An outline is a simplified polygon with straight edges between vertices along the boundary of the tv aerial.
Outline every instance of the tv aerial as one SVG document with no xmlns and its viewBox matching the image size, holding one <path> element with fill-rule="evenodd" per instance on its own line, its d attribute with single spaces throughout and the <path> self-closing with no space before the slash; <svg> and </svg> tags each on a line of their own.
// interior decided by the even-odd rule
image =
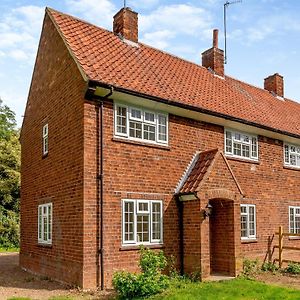
<svg viewBox="0 0 300 300">
<path fill-rule="evenodd" d="M 224 38 L 225 42 L 224 49 L 224 64 L 227 64 L 227 10 L 229 6 L 235 4 L 243 2 L 241 1 L 243 0 L 239 0 L 237 1 L 230 1 L 232 2 L 226 1 L 224 4 L 224 15 L 223 13 L 224 19 Z M 125 1 L 127 0 L 123 0 Z"/>
</svg>

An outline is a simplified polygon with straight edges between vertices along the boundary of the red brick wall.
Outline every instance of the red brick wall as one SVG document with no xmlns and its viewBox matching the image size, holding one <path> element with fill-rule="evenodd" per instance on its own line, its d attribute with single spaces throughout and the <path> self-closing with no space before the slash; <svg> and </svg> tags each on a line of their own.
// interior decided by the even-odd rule
<svg viewBox="0 0 300 300">
<path fill-rule="evenodd" d="M 113 138 L 113 110 L 111 104 L 106 104 L 105 109 L 104 191 L 105 207 L 104 219 L 105 229 L 104 237 L 105 243 L 105 281 L 109 285 L 113 272 L 122 269 L 137 270 L 137 250 L 124 250 L 121 246 L 121 199 L 125 198 L 144 199 L 164 199 L 164 249 L 167 255 L 172 254 L 179 260 L 179 243 L 178 210 L 173 197 L 174 190 L 185 169 L 196 151 L 202 151 L 218 147 L 223 150 L 224 136 L 224 129 L 219 126 L 190 120 L 170 115 L 169 132 L 169 149 L 133 144 L 129 142 L 122 142 Z M 300 197 L 297 191 L 297 183 L 300 179 L 300 171 L 295 171 L 283 168 L 282 143 L 274 140 L 260 137 L 259 142 L 260 160 L 259 164 L 230 159 L 229 163 L 246 196 L 242 203 L 255 203 L 257 212 L 257 232 L 258 240 L 254 243 L 241 243 L 240 239 L 234 241 L 241 249 L 243 257 L 252 254 L 262 257 L 266 254 L 268 237 L 273 235 L 279 225 L 284 223 L 286 230 L 288 226 L 288 204 L 300 205 Z M 239 220 L 238 207 L 234 210 L 235 220 Z M 240 226 L 239 222 L 234 226 L 237 232 Z M 213 180 L 213 184 L 218 188 L 218 182 Z M 218 178 L 222 178 L 221 172 Z"/>
<path fill-rule="evenodd" d="M 83 144 L 83 98 L 85 85 L 75 64 L 50 19 L 46 17 L 34 72 L 21 135 L 22 152 L 21 225 L 21 242 L 20 265 L 33 272 L 44 274 L 62 281 L 78 284 L 82 284 L 83 246 Z M 53 202 L 53 241 L 51 247 L 38 245 L 37 234 L 37 214 L 38 204 Z M 42 158 L 42 127 L 45 123 L 49 123 L 49 153 L 47 157 Z"/>
</svg>

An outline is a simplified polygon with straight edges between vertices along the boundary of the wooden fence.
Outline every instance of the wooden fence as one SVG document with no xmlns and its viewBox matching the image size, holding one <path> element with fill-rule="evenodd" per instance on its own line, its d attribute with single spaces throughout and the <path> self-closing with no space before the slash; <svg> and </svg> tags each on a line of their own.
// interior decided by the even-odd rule
<svg viewBox="0 0 300 300">
<path fill-rule="evenodd" d="M 279 267 L 281 268 L 283 263 L 285 262 L 289 263 L 290 262 L 295 262 L 295 261 L 283 259 L 283 250 L 287 250 L 300 251 L 300 248 L 298 247 L 284 246 L 284 237 L 300 237 L 300 234 L 290 233 L 285 233 L 283 230 L 283 226 L 279 226 L 279 231 L 275 233 L 279 237 L 278 241 L 278 245 L 274 246 L 274 248 L 278 248 L 279 255 L 278 256 L 278 261 L 277 259 L 275 260 L 279 262 Z"/>
</svg>

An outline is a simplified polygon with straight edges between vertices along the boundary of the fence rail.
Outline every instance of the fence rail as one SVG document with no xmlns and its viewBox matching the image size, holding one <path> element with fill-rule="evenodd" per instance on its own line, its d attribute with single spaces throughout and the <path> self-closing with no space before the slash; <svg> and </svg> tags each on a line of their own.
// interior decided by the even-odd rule
<svg viewBox="0 0 300 300">
<path fill-rule="evenodd" d="M 283 257 L 283 250 L 289 250 L 300 251 L 300 248 L 298 247 L 284 246 L 284 237 L 300 237 L 300 234 L 293 233 L 289 233 L 283 232 L 283 226 L 280 226 L 278 232 L 274 233 L 277 235 L 278 235 L 278 245 L 274 246 L 274 248 L 278 248 L 279 252 L 278 258 L 279 266 L 281 269 L 283 261 L 284 262 L 294 262 L 296 261 L 288 260 L 284 260 Z"/>
</svg>

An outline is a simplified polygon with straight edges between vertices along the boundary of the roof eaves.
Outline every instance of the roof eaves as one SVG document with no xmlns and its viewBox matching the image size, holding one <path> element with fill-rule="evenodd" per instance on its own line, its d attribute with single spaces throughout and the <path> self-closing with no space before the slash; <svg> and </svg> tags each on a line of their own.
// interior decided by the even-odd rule
<svg viewBox="0 0 300 300">
<path fill-rule="evenodd" d="M 192 105 L 179 102 L 173 99 L 173 100 L 163 98 L 143 93 L 118 86 L 95 80 L 89 80 L 89 86 L 93 87 L 97 86 L 107 88 L 113 87 L 115 91 L 116 91 L 130 95 L 143 98 L 157 102 L 160 102 L 169 105 L 197 112 L 224 119 L 229 120 L 265 130 L 284 135 L 295 138 L 300 139 L 300 134 L 297 134 L 290 132 L 278 129 L 261 124 L 251 121 L 236 117 L 226 114 L 207 109 Z"/>
</svg>

